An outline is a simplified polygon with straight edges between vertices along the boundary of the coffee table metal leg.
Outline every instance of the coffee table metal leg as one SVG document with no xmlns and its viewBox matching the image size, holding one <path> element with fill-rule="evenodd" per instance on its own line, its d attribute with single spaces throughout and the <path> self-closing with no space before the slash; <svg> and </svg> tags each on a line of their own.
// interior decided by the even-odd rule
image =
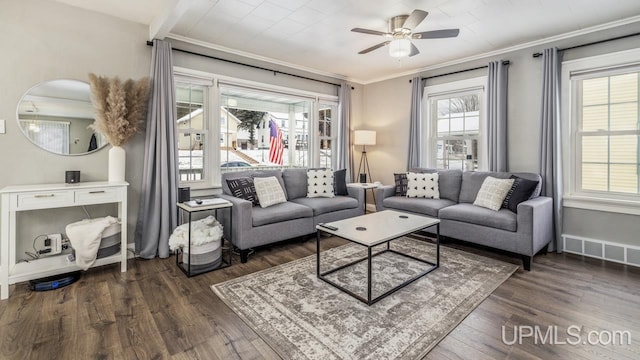
<svg viewBox="0 0 640 360">
<path fill-rule="evenodd" d="M 437 226 L 436 248 L 436 267 L 439 267 L 440 263 L 440 223 L 438 223 Z"/>
<path fill-rule="evenodd" d="M 368 278 L 367 301 L 368 305 L 372 305 L 372 252 L 372 248 L 368 246 L 368 275 L 367 273 Z"/>
<path fill-rule="evenodd" d="M 320 277 L 320 230 L 319 230 L 315 233 L 317 234 L 316 239 L 316 251 L 317 257 L 316 261 L 317 267 L 317 276 Z"/>
</svg>

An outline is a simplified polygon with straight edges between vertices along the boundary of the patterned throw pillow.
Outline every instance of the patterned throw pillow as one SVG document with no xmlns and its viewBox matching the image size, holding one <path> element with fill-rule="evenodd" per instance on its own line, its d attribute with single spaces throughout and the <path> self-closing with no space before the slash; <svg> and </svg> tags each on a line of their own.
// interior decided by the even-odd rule
<svg viewBox="0 0 640 360">
<path fill-rule="evenodd" d="M 334 175 L 332 170 L 328 169 L 320 170 L 315 170 L 311 169 L 307 171 L 307 181 L 308 187 L 307 196 L 308 198 L 321 197 L 326 197 L 330 198 L 334 197 L 333 179 Z"/>
<path fill-rule="evenodd" d="M 252 202 L 253 206 L 259 205 L 258 196 L 257 198 L 256 190 L 254 186 L 254 182 L 252 178 L 242 177 L 244 178 L 228 179 L 226 180 L 230 190 L 231 194 L 235 197 L 246 200 Z"/>
<path fill-rule="evenodd" d="M 514 179 L 514 183 L 509 191 L 502 204 L 502 208 L 506 208 L 512 211 L 517 213 L 517 208 L 518 204 L 529 199 L 533 192 L 536 188 L 538 184 L 538 181 L 529 180 L 513 175 L 509 178 Z"/>
<path fill-rule="evenodd" d="M 411 198 L 418 198 L 439 199 L 439 188 L 438 181 L 440 176 L 436 173 L 415 173 L 409 172 L 407 175 L 407 188 L 406 197 Z"/>
<path fill-rule="evenodd" d="M 280 183 L 276 177 L 272 176 L 273 177 L 260 177 L 254 178 L 254 184 L 258 199 L 261 207 L 264 208 L 277 204 L 286 202 L 286 198 L 284 192 Z"/>
<path fill-rule="evenodd" d="M 484 207 L 496 211 L 500 209 L 504 200 L 514 183 L 514 179 L 499 179 L 489 176 L 484 181 L 477 195 L 473 205 Z"/>
<path fill-rule="evenodd" d="M 395 187 L 395 195 L 398 196 L 406 196 L 408 183 L 407 174 L 408 173 L 394 173 Z"/>
</svg>

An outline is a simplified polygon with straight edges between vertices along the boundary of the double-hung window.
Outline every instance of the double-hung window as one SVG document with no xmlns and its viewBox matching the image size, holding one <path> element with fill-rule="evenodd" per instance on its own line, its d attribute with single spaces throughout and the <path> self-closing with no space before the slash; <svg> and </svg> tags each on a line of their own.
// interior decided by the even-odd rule
<svg viewBox="0 0 640 360">
<path fill-rule="evenodd" d="M 424 118 L 428 150 L 426 158 L 426 166 L 444 169 L 461 169 L 465 171 L 471 171 L 482 169 L 484 164 L 483 157 L 487 151 L 483 151 L 484 113 L 484 86 L 486 77 L 426 87 L 423 103 L 426 110 Z"/>
<path fill-rule="evenodd" d="M 618 56 L 607 56 L 568 62 L 563 70 L 570 101 L 567 107 L 570 114 L 564 113 L 568 124 L 571 148 L 565 150 L 569 163 L 568 190 L 569 204 L 572 205 L 571 198 L 586 198 L 612 201 L 611 205 L 618 201 L 640 201 L 640 65 L 636 58 L 628 63 L 623 62 L 628 52 Z"/>
<path fill-rule="evenodd" d="M 319 166 L 325 168 L 334 168 L 335 165 L 334 160 L 336 141 L 335 141 L 337 129 L 333 126 L 337 123 L 337 103 L 321 102 L 320 101 L 318 113 L 318 123 L 319 131 L 318 135 L 319 139 Z"/>
</svg>

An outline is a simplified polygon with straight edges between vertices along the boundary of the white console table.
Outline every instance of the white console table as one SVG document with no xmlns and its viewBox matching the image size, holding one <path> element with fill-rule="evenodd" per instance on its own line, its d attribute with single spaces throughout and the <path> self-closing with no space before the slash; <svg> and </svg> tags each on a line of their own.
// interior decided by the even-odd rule
<svg viewBox="0 0 640 360">
<path fill-rule="evenodd" d="M 113 203 L 117 203 L 118 209 L 118 217 L 121 222 L 121 253 L 96 260 L 94 266 L 98 266 L 120 262 L 122 272 L 126 272 L 127 266 L 127 189 L 128 183 L 87 182 L 75 184 L 47 184 L 8 186 L 0 190 L 0 299 L 7 299 L 9 295 L 9 285 L 24 281 L 80 270 L 75 264 L 68 263 L 65 255 L 52 255 L 28 262 L 22 262 L 16 263 L 17 242 L 16 227 L 16 212 L 23 211 L 45 209 L 52 209 L 77 206 Z"/>
</svg>

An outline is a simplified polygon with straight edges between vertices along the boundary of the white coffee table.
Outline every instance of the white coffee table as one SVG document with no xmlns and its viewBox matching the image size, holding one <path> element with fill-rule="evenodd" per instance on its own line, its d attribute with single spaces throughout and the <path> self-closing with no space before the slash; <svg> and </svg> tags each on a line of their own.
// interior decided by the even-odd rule
<svg viewBox="0 0 640 360">
<path fill-rule="evenodd" d="M 326 282 L 365 303 L 371 305 L 438 268 L 440 263 L 440 239 L 439 232 L 440 220 L 418 215 L 390 210 L 386 210 L 343 220 L 317 225 L 317 277 Z M 429 267 L 413 277 L 372 299 L 372 278 L 371 274 L 372 268 L 372 258 L 386 252 L 391 252 L 429 265 Z M 320 232 L 328 233 L 366 247 L 368 251 L 367 256 L 363 258 L 324 272 L 320 272 Z M 432 226 L 436 226 L 436 259 L 435 263 L 394 250 L 390 248 L 390 242 L 403 236 Z M 367 272 L 367 297 L 365 298 L 349 290 L 327 278 L 325 276 L 363 261 L 367 261 L 368 265 Z M 386 243 L 386 250 L 372 254 L 372 247 Z"/>
</svg>

